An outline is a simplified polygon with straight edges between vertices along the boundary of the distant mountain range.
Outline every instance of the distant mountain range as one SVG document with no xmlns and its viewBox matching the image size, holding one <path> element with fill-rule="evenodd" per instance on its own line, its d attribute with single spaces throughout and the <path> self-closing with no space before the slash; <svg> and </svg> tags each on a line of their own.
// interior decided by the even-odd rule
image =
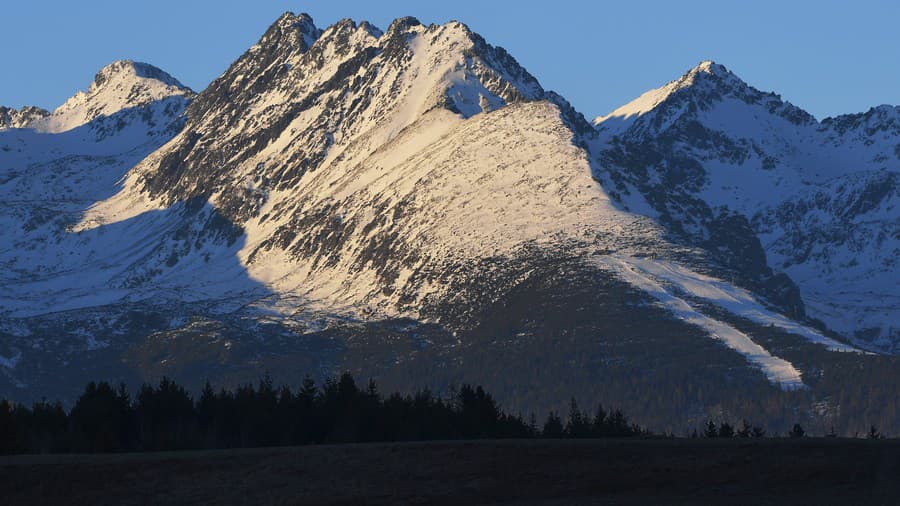
<svg viewBox="0 0 900 506">
<path fill-rule="evenodd" d="M 195 387 L 207 379 L 234 385 L 270 372 L 278 381 L 295 382 L 306 373 L 321 377 L 348 370 L 396 388 L 445 387 L 463 377 L 489 385 L 508 409 L 541 412 L 566 395 L 616 403 L 651 428 L 671 431 L 709 417 L 764 415 L 776 427 L 802 417 L 856 431 L 867 420 L 900 428 L 897 405 L 900 370 L 900 207 L 900 108 L 887 106 L 820 121 L 774 94 L 758 91 L 718 64 L 705 61 L 681 77 L 590 123 L 560 95 L 547 90 L 512 57 L 459 22 L 427 26 L 410 17 L 397 20 L 385 31 L 346 19 L 321 31 L 307 15 L 286 14 L 206 89 L 197 94 L 152 65 L 121 60 L 102 69 L 91 85 L 51 113 L 38 108 L 0 109 L 0 395 L 25 400 L 46 396 L 71 399 L 87 379 L 117 379 L 131 384 L 167 375 Z"/>
</svg>

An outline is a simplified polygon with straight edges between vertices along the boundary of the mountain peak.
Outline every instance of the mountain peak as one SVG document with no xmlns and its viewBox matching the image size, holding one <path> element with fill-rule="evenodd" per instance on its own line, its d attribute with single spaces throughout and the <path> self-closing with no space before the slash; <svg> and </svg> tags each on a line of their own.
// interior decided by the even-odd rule
<svg viewBox="0 0 900 506">
<path fill-rule="evenodd" d="M 148 79 L 157 81 L 164 85 L 183 89 L 187 90 L 187 87 L 169 74 L 162 70 L 148 63 L 137 62 L 130 60 L 119 60 L 105 66 L 95 75 L 95 79 L 90 88 L 90 91 L 96 90 L 105 86 L 118 80 Z"/>
<path fill-rule="evenodd" d="M 689 103 L 689 110 L 708 110 L 721 101 L 728 99 L 736 100 L 749 104 L 762 106 L 771 113 L 776 114 L 795 124 L 809 124 L 817 122 L 811 115 L 787 102 L 783 101 L 779 95 L 760 91 L 748 84 L 724 66 L 711 60 L 704 60 L 678 78 L 659 88 L 648 91 L 636 99 L 606 115 L 595 119 L 594 124 L 602 131 L 619 132 L 628 127 L 641 116 L 658 109 L 668 109 L 671 114 L 680 115 Z"/>
<path fill-rule="evenodd" d="M 33 122 L 41 119 L 49 115 L 49 111 L 43 109 L 35 106 L 26 106 L 19 109 L 11 108 L 0 106 L 0 130 L 15 128 L 27 128 Z"/>
<path fill-rule="evenodd" d="M 677 80 L 672 82 L 672 92 L 685 88 L 701 85 L 703 83 L 709 83 L 708 86 L 715 88 L 722 87 L 741 90 L 750 86 L 742 80 L 723 65 L 717 63 L 711 60 L 704 60 L 683 75 Z"/>
<path fill-rule="evenodd" d="M 654 109 L 680 90 L 691 88 L 706 82 L 710 82 L 709 86 L 714 87 L 721 84 L 726 84 L 732 87 L 744 87 L 748 86 L 724 66 L 711 60 L 704 60 L 677 79 L 670 82 L 660 88 L 651 90 L 643 94 L 636 99 L 604 116 L 597 117 L 593 124 L 598 125 L 616 117 L 623 121 L 628 121 L 636 118 Z"/>
<path fill-rule="evenodd" d="M 406 31 L 412 28 L 422 26 L 422 24 L 417 18 L 410 16 L 406 16 L 394 20 L 388 28 L 387 33 L 392 33 L 400 31 Z"/>
<path fill-rule="evenodd" d="M 96 75 L 87 91 L 79 91 L 58 108 L 49 116 L 35 120 L 29 126 L 48 133 L 56 133 L 72 129 L 88 123 L 101 116 L 110 116 L 126 109 L 141 107 L 171 97 L 190 97 L 195 93 L 166 72 L 150 64 L 126 60 L 119 60 L 104 66 Z"/>
<path fill-rule="evenodd" d="M 289 30 L 294 30 L 298 32 L 302 35 L 302 40 L 305 45 L 304 49 L 308 49 L 320 35 L 321 31 L 315 24 L 312 17 L 306 13 L 294 14 L 290 12 L 286 12 L 275 22 L 274 26 L 280 28 L 282 32 Z"/>
<path fill-rule="evenodd" d="M 376 38 L 380 38 L 384 33 L 384 32 L 374 25 L 369 22 L 364 20 L 364 21 L 360 22 L 359 27 L 367 32 L 371 35 Z"/>
<path fill-rule="evenodd" d="M 290 11 L 285 11 L 272 25 L 284 28 L 295 27 L 305 31 L 311 32 L 317 29 L 312 17 L 306 13 L 302 13 L 296 14 Z"/>
<path fill-rule="evenodd" d="M 719 64 L 711 60 L 703 60 L 686 74 L 693 74 L 704 73 L 723 77 L 727 75 L 731 75 L 730 71 L 727 70 L 724 65 Z"/>
<path fill-rule="evenodd" d="M 319 38 L 323 31 L 316 26 L 311 16 L 305 13 L 297 14 L 290 12 L 285 12 L 269 27 L 257 43 L 248 52 L 249 54 L 262 53 L 301 52 L 306 52 Z"/>
</svg>

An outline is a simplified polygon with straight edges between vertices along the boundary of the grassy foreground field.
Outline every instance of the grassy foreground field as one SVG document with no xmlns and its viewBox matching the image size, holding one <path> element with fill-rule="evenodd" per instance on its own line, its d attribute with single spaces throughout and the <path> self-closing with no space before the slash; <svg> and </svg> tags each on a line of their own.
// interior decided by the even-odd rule
<svg viewBox="0 0 900 506">
<path fill-rule="evenodd" d="M 559 440 L 448 442 L 354 445 L 175 453 L 84 456 L 25 456 L 0 458 L 0 503 L 7 505 L 32 504 L 370 504 L 525 504 L 548 505 L 591 504 L 900 504 L 900 441 L 808 440 Z"/>
</svg>

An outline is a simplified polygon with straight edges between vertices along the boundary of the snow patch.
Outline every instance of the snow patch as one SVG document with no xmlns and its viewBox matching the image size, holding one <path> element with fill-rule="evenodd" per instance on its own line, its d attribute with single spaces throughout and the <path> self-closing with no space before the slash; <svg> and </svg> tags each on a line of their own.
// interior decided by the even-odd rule
<svg viewBox="0 0 900 506">
<path fill-rule="evenodd" d="M 728 347 L 744 356 L 748 361 L 761 369 L 770 382 L 785 390 L 795 390 L 805 388 L 800 372 L 787 360 L 774 356 L 745 334 L 727 324 L 704 315 L 682 299 L 674 295 L 636 266 L 635 259 L 606 256 L 598 259 L 599 265 L 617 274 L 624 280 L 637 287 L 652 296 L 678 318 L 690 324 L 703 328 L 715 339 L 721 341 Z"/>
<path fill-rule="evenodd" d="M 628 263 L 632 269 L 639 271 L 643 275 L 664 281 L 686 294 L 708 301 L 735 315 L 763 325 L 772 325 L 788 332 L 802 337 L 813 343 L 825 346 L 829 351 L 848 352 L 861 352 L 861 350 L 827 337 L 816 330 L 798 323 L 765 307 L 748 291 L 716 278 L 697 273 L 677 264 L 667 261 L 636 258 L 630 258 Z"/>
</svg>

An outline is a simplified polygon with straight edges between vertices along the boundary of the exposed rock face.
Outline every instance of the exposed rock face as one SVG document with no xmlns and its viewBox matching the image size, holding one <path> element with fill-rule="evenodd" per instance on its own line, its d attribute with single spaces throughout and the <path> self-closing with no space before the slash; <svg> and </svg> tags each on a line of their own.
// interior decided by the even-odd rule
<svg viewBox="0 0 900 506">
<path fill-rule="evenodd" d="M 895 281 L 900 250 L 900 221 L 897 214 L 897 178 L 900 173 L 900 109 L 883 105 L 862 114 L 818 120 L 773 94 L 755 90 L 719 64 L 706 61 L 680 78 L 595 121 L 601 139 L 594 145 L 601 169 L 598 176 L 626 205 L 655 216 L 680 241 L 704 247 L 731 270 L 741 284 L 764 295 L 790 313 L 801 317 L 805 311 L 799 297 L 806 299 L 807 314 L 850 336 L 865 328 L 858 342 L 868 347 L 889 351 L 897 349 L 899 300 Z M 783 274 L 790 275 L 800 289 L 793 288 Z"/>
<path fill-rule="evenodd" d="M 167 119 L 179 115 L 194 92 L 163 71 L 149 64 L 124 60 L 109 64 L 98 72 L 87 91 L 78 92 L 50 114 L 30 123 L 29 127 L 44 133 L 61 133 L 89 125 L 99 140 L 117 133 L 130 123 L 141 121 L 148 127 L 143 134 L 151 136 L 166 135 L 170 137 L 175 131 L 162 132 L 168 125 Z"/>
<path fill-rule="evenodd" d="M 47 117 L 50 113 L 43 109 L 32 106 L 27 106 L 20 109 L 16 109 L 0 106 L 0 130 L 16 128 L 25 128 L 37 120 Z"/>
<path fill-rule="evenodd" d="M 684 77 L 591 124 L 560 96 L 545 90 L 514 58 L 457 22 L 427 26 L 412 18 L 397 19 L 386 31 L 347 19 L 321 31 L 308 16 L 287 13 L 205 90 L 196 95 L 158 68 L 126 61 L 103 68 L 90 88 L 50 114 L 0 133 L 0 198 L 4 199 L 0 319 L 0 369 L 9 389 L 60 389 L 103 369 L 131 382 L 167 374 L 196 384 L 208 378 L 235 383 L 267 370 L 290 381 L 306 373 L 322 376 L 347 369 L 394 384 L 443 386 L 461 379 L 494 384 L 516 409 L 542 410 L 564 385 L 573 383 L 588 403 L 601 382 L 617 393 L 679 384 L 692 393 L 672 397 L 671 412 L 687 420 L 738 401 L 737 388 L 757 401 L 790 390 L 811 407 L 807 389 L 824 383 L 822 365 L 857 361 L 846 339 L 810 325 L 807 315 L 829 321 L 808 270 L 820 269 L 836 280 L 851 281 L 835 258 L 850 250 L 870 257 L 860 286 L 892 267 L 886 258 L 896 241 L 896 111 L 888 107 L 820 123 L 798 108 L 748 86 L 721 66 L 706 61 Z M 868 160 L 862 169 L 816 163 L 827 149 Z M 891 351 L 894 341 L 879 328 L 854 337 L 869 348 Z M 66 375 L 49 375 L 47 363 L 65 369 Z M 552 376 L 543 390 L 538 370 Z"/>
</svg>

